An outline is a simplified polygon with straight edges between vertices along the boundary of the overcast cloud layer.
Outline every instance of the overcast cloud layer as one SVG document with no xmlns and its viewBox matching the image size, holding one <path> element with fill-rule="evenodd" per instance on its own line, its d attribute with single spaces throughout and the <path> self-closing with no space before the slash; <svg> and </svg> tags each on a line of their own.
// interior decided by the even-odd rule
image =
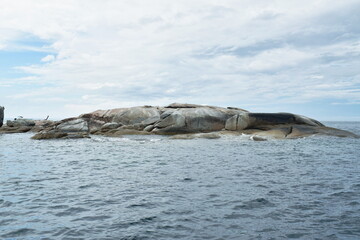
<svg viewBox="0 0 360 240">
<path fill-rule="evenodd" d="M 277 112 L 288 111 L 328 120 L 360 120 L 360 2 L 351 0 L 339 1 L 304 0 L 300 1 L 192 0 L 136 0 L 62 1 L 0 0 L 0 64 L 0 95 L 0 105 L 5 105 L 8 116 L 24 115 L 30 117 L 44 117 L 63 118 L 98 109 L 142 105 L 164 105 L 173 102 L 182 102 L 240 107 L 255 111 Z"/>
</svg>

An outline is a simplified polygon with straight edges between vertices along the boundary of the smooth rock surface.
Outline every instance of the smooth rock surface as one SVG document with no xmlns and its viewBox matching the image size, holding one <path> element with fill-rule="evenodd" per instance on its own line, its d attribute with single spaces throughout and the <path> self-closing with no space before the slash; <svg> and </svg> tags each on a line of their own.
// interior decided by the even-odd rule
<svg viewBox="0 0 360 240">
<path fill-rule="evenodd" d="M 64 121 L 60 124 L 56 126 L 56 128 L 58 131 L 65 132 L 88 132 L 89 130 L 87 121 L 81 118 L 77 119 L 66 120 Z"/>
<path fill-rule="evenodd" d="M 121 124 L 114 122 L 109 122 L 111 123 L 106 123 L 101 127 L 101 131 L 106 132 L 104 131 L 109 131 L 109 130 L 118 128 L 118 127 L 122 126 Z"/>
<path fill-rule="evenodd" d="M 160 114 L 158 110 L 153 108 L 143 107 L 133 107 L 135 108 L 130 108 L 123 111 L 113 117 L 113 122 L 117 122 L 122 124 L 125 125 L 129 125 L 133 124 L 140 123 L 145 120 L 151 118 L 160 118 Z"/>
<path fill-rule="evenodd" d="M 225 128 L 226 130 L 235 131 L 246 129 L 249 125 L 250 121 L 249 120 L 249 114 L 247 113 L 243 113 L 241 114 L 237 114 L 233 116 L 226 121 Z"/>
<path fill-rule="evenodd" d="M 161 120 L 156 124 L 153 132 L 160 133 L 187 133 L 206 132 L 219 131 L 225 128 L 225 124 L 228 118 L 232 117 L 235 114 L 243 113 L 243 111 L 241 110 L 202 106 L 196 107 L 187 107 L 174 110 L 169 110 L 165 112 L 161 115 Z"/>
</svg>

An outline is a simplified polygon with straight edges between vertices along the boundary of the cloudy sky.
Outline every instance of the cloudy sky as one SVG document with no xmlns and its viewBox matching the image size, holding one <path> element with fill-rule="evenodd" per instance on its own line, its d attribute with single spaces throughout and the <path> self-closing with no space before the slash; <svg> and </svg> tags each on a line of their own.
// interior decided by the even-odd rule
<svg viewBox="0 0 360 240">
<path fill-rule="evenodd" d="M 281 0 L 136 0 L 22 0 L 0 0 L 0 105 L 6 106 L 6 118 L 12 118 L 21 115 L 25 117 L 58 119 L 73 116 L 98 109 L 144 105 L 164 105 L 174 102 L 181 102 L 225 106 L 236 106 L 256 112 L 292 112 L 323 120 L 360 120 L 360 0 L 308 0 L 295 1 Z"/>
</svg>

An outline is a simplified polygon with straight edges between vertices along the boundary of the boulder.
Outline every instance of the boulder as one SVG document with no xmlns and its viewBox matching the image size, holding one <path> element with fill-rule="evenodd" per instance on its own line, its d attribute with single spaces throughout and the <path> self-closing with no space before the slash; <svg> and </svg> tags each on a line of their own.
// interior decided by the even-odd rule
<svg viewBox="0 0 360 240">
<path fill-rule="evenodd" d="M 132 129 L 124 129 L 120 128 L 118 129 L 114 129 L 109 131 L 102 134 L 103 135 L 111 137 L 120 137 L 124 135 L 147 135 L 151 133 L 144 131 L 140 131 Z"/>
<path fill-rule="evenodd" d="M 254 135 L 253 134 L 250 138 L 251 140 L 256 141 L 267 141 L 267 139 L 265 138 Z"/>
<path fill-rule="evenodd" d="M 38 140 L 52 139 L 63 138 L 67 136 L 69 134 L 62 132 L 51 131 L 47 132 L 40 132 L 34 135 L 31 139 Z"/>
<path fill-rule="evenodd" d="M 89 130 L 91 133 L 94 132 L 101 130 L 101 129 L 107 122 L 104 121 L 104 120 L 93 118 L 89 118 L 88 121 L 88 126 Z"/>
<path fill-rule="evenodd" d="M 106 124 L 102 125 L 101 130 L 103 132 L 109 131 L 110 130 L 115 129 L 122 126 L 121 124 L 115 122 L 112 122 L 108 123 L 104 123 Z"/>
<path fill-rule="evenodd" d="M 226 121 L 225 128 L 227 130 L 234 131 L 246 129 L 249 125 L 249 114 L 247 113 L 242 113 L 233 116 Z"/>
<path fill-rule="evenodd" d="M 8 126 L 4 126 L 0 128 L 0 133 L 4 133 L 8 134 L 13 133 L 24 133 L 29 131 L 32 130 L 32 127 L 28 126 L 11 127 Z"/>
<path fill-rule="evenodd" d="M 157 115 L 146 119 L 141 122 L 141 124 L 145 126 L 152 125 L 158 121 L 160 120 L 160 115 Z"/>
<path fill-rule="evenodd" d="M 147 126 L 143 129 L 143 130 L 147 132 L 151 132 L 154 128 L 154 125 L 149 125 Z"/>
<path fill-rule="evenodd" d="M 181 130 L 185 125 L 185 118 L 180 112 L 176 111 L 166 116 L 165 114 L 165 118 L 163 114 L 163 116 L 164 118 L 160 121 L 154 125 L 154 127 L 160 129 L 177 130 Z"/>
<path fill-rule="evenodd" d="M 0 106 L 0 127 L 2 127 L 4 118 L 4 107 Z"/>
<path fill-rule="evenodd" d="M 188 133 L 207 132 L 218 131 L 224 129 L 226 121 L 234 115 L 237 114 L 244 113 L 242 110 L 234 109 L 216 108 L 218 107 L 199 106 L 201 107 L 188 107 L 168 110 L 161 114 L 160 121 L 155 124 L 155 128 L 152 132 L 161 133 Z"/>
<path fill-rule="evenodd" d="M 159 119 L 160 117 L 160 113 L 158 109 L 157 108 L 141 107 L 135 107 L 131 108 L 125 109 L 112 117 L 112 121 L 115 122 L 120 123 L 124 125 L 132 125 L 138 123 L 140 123 L 148 119 Z M 151 121 L 153 120 L 148 120 Z"/>
<path fill-rule="evenodd" d="M 81 118 L 77 118 L 79 119 L 68 119 L 64 120 L 58 125 L 57 125 L 55 129 L 59 132 L 63 132 L 67 133 L 72 132 L 89 132 L 88 123 L 88 122 Z"/>
<path fill-rule="evenodd" d="M 36 125 L 35 121 L 30 119 L 18 118 L 19 119 L 15 119 L 11 121 L 12 120 L 8 120 L 6 124 L 9 127 L 32 127 Z"/>
<path fill-rule="evenodd" d="M 183 140 L 199 138 L 212 139 L 216 139 L 221 138 L 221 135 L 218 133 L 199 133 L 193 134 L 189 133 L 191 134 L 179 134 L 171 136 L 170 139 L 183 139 Z"/>
</svg>

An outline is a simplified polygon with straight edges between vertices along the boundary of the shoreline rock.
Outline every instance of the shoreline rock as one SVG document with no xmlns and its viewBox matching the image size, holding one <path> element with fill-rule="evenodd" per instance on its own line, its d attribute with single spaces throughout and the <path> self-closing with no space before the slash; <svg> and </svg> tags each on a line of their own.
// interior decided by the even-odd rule
<svg viewBox="0 0 360 240">
<path fill-rule="evenodd" d="M 318 121 L 307 117 L 290 113 L 252 113 L 240 108 L 230 107 L 226 108 L 211 106 L 205 106 L 193 104 L 174 103 L 164 107 L 152 106 L 145 106 L 126 108 L 120 108 L 105 110 L 99 110 L 89 113 L 83 114 L 78 117 L 70 118 L 55 122 L 47 121 L 40 121 L 16 120 L 16 122 L 9 122 L 8 126 L 0 128 L 0 133 L 10 133 L 18 131 L 24 132 L 25 130 L 38 132 L 31 138 L 35 139 L 78 138 L 90 137 L 90 134 L 117 137 L 125 135 L 146 135 L 150 134 L 171 135 L 173 139 L 212 138 L 218 138 L 225 134 L 246 134 L 253 137 L 251 139 L 255 141 L 263 141 L 268 138 L 283 139 L 291 139 L 304 137 L 314 135 L 325 135 L 343 137 L 352 137 L 357 138 L 357 135 L 347 131 L 327 127 Z"/>
<path fill-rule="evenodd" d="M 2 106 L 0 106 L 0 127 L 4 126 L 3 125 L 4 115 L 4 107 Z"/>
</svg>

